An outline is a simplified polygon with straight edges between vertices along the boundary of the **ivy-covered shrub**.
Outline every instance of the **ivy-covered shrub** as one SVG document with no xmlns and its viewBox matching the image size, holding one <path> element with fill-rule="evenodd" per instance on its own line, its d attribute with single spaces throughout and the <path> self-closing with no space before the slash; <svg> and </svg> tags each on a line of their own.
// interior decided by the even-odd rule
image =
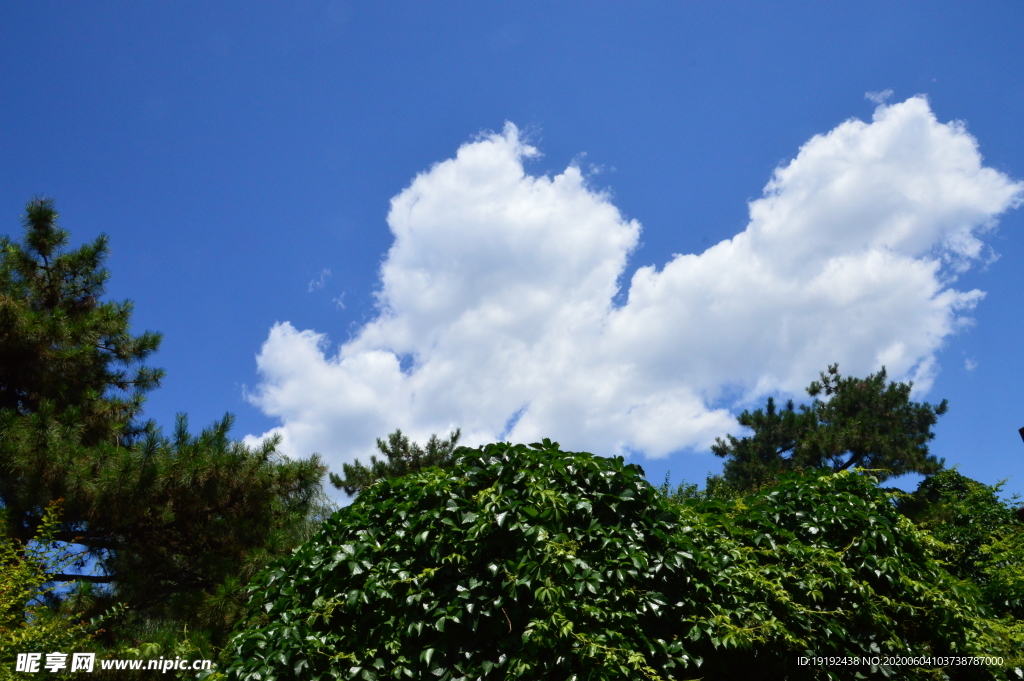
<svg viewBox="0 0 1024 681">
<path fill-rule="evenodd" d="M 899 506 L 902 511 L 944 544 L 941 556 L 953 574 L 976 583 L 982 590 L 985 601 L 996 613 L 1020 620 L 1024 618 L 1024 526 L 1017 517 L 1015 504 L 999 497 L 1001 485 L 989 486 L 966 477 L 953 468 L 924 479 L 915 493 L 900 500 Z"/>
<path fill-rule="evenodd" d="M 710 666 L 717 671 L 706 678 L 734 678 L 727 669 L 740 659 L 765 671 L 747 678 L 820 678 L 851 679 L 877 676 L 904 679 L 965 679 L 1024 678 L 1020 659 L 1024 646 L 1024 631 L 1008 622 L 991 619 L 976 584 L 950 574 L 942 560 L 946 547 L 899 512 L 889 492 L 878 487 L 872 477 L 861 472 L 812 471 L 782 476 L 774 486 L 734 502 L 686 502 L 681 518 L 713 515 L 723 522 L 726 536 L 715 549 L 719 551 L 733 542 L 749 562 L 739 573 L 752 582 L 737 587 L 736 594 L 758 601 L 758 609 L 746 616 L 746 643 L 729 655 L 709 655 Z M 1003 666 L 944 665 L 940 664 L 827 667 L 811 673 L 795 664 L 797 656 L 814 657 L 1003 657 Z"/>
<path fill-rule="evenodd" d="M 984 616 L 974 587 L 949 575 L 934 557 L 934 541 L 900 514 L 869 477 L 856 473 L 791 475 L 758 494 L 733 501 L 670 500 L 646 483 L 637 467 L 583 453 L 568 453 L 546 440 L 531 446 L 499 444 L 459 452 L 457 466 L 379 482 L 329 519 L 318 536 L 256 579 L 248 619 L 230 645 L 229 679 L 579 679 L 845 679 L 893 676 L 900 679 L 1009 678 L 1012 670 L 993 667 L 934 668 L 800 665 L 800 656 L 1005 655 L 1016 643 Z"/>
</svg>

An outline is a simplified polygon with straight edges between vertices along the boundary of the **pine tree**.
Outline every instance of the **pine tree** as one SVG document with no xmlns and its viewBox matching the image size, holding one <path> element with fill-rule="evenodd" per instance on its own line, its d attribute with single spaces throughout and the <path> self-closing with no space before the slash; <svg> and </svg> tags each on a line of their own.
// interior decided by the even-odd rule
<svg viewBox="0 0 1024 681">
<path fill-rule="evenodd" d="M 91 477 L 88 468 L 76 470 L 72 462 L 80 457 L 80 449 L 115 452 L 127 448 L 152 425 L 137 422 L 146 392 L 158 386 L 164 372 L 141 363 L 160 346 L 161 335 L 149 331 L 136 337 L 128 333 L 132 303 L 100 302 L 109 273 L 102 265 L 109 252 L 105 235 L 71 252 L 65 251 L 70 234 L 57 226 L 57 215 L 51 199 L 36 199 L 28 203 L 24 220 L 24 244 L 0 239 L 0 434 L 0 496 L 13 534 L 24 541 L 36 534 L 46 503 L 61 496 L 74 480 Z M 83 512 L 72 503 L 64 508 L 69 515 Z"/>
<path fill-rule="evenodd" d="M 378 482 L 386 479 L 408 475 L 430 467 L 448 468 L 453 464 L 458 441 L 461 436 L 461 430 L 457 429 L 450 433 L 447 440 L 440 440 L 436 434 L 431 435 L 425 447 L 413 442 L 398 429 L 389 435 L 387 442 L 379 437 L 376 441 L 377 449 L 385 456 L 384 460 L 372 455 L 368 466 L 356 460 L 351 464 L 343 464 L 343 477 L 331 473 L 329 478 L 333 486 L 346 492 L 349 496 L 353 496 Z"/>
<path fill-rule="evenodd" d="M 29 202 L 24 220 L 25 245 L 2 238 L 0 245 L 0 411 L 21 416 L 48 409 L 59 411 L 76 410 L 83 443 L 90 444 L 112 439 L 126 443 L 145 429 L 133 420 L 139 414 L 145 393 L 158 386 L 164 372 L 141 365 L 159 347 L 161 335 L 150 331 L 134 337 L 128 331 L 132 302 L 99 302 L 109 275 L 102 265 L 108 254 L 107 239 L 104 235 L 74 251 L 64 252 L 70 234 L 56 225 L 57 214 L 50 199 L 39 199 Z"/>
<path fill-rule="evenodd" d="M 827 468 L 837 471 L 858 467 L 872 469 L 879 481 L 912 472 L 929 475 L 943 469 L 943 462 L 929 453 L 927 443 L 935 436 L 931 429 L 948 408 L 946 399 L 937 405 L 909 400 L 913 383 L 888 382 L 885 368 L 863 379 L 840 376 L 837 365 L 833 365 L 806 389 L 814 401 L 795 409 L 791 399 L 781 411 L 769 397 L 766 408 L 743 412 L 737 419 L 740 425 L 753 429 L 753 435 L 740 438 L 729 435 L 712 446 L 713 453 L 727 459 L 722 476 L 711 481 L 741 491 L 754 489 L 774 479 L 782 472 L 810 468 Z M 820 394 L 829 399 L 817 399 Z"/>
<path fill-rule="evenodd" d="M 59 227 L 52 200 L 38 198 L 27 205 L 22 244 L 4 238 L 0 244 L 0 502 L 8 535 L 24 542 L 37 534 L 49 503 L 62 498 L 63 521 L 51 537 L 69 543 L 78 556 L 77 570 L 52 576 L 94 586 L 89 598 L 99 612 L 115 601 L 128 608 L 128 619 L 152 628 L 154 622 L 169 621 L 204 624 L 225 634 L 232 624 L 230 612 L 240 606 L 244 582 L 270 559 L 291 549 L 309 532 L 329 507 L 319 482 L 326 470 L 317 455 L 304 460 L 288 460 L 275 451 L 279 440 L 270 439 L 255 448 L 230 439 L 231 415 L 195 436 L 189 433 L 187 419 L 180 414 L 174 434 L 166 437 L 154 423 L 140 421 L 145 394 L 159 385 L 163 371 L 143 365 L 160 343 L 159 333 L 130 334 L 131 302 L 103 302 L 108 240 L 103 236 L 75 250 L 68 250 L 69 233 Z"/>
</svg>

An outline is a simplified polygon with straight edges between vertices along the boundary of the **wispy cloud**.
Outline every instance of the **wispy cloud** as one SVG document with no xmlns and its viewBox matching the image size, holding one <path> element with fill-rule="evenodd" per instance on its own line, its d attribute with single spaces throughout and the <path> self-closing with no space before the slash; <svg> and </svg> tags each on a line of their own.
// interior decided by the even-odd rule
<svg viewBox="0 0 1024 681">
<path fill-rule="evenodd" d="M 569 447 L 605 454 L 630 451 L 658 457 L 683 448 L 706 448 L 713 438 L 736 428 L 731 409 L 775 391 L 798 392 L 828 364 L 839 361 L 844 373 L 865 374 L 885 364 L 894 377 L 911 378 L 926 392 L 936 370 L 936 354 L 985 294 L 954 288 L 957 273 L 983 257 L 979 236 L 994 225 L 995 217 L 1020 201 L 1023 185 L 984 165 L 974 140 L 960 123 L 940 124 L 923 97 L 878 107 L 870 123 L 852 119 L 808 141 L 792 161 L 776 170 L 760 198 L 752 202 L 746 230 L 702 252 L 639 268 L 629 283 L 625 304 L 616 307 L 617 281 L 638 243 L 641 225 L 623 217 L 606 193 L 593 189 L 575 165 L 554 176 L 534 176 L 524 171 L 523 160 L 537 154 L 513 125 L 461 146 L 456 156 L 426 170 L 392 200 L 388 223 L 395 239 L 382 265 L 378 315 L 335 351 L 324 333 L 275 324 L 257 358 L 261 381 L 251 398 L 265 413 L 280 419 L 286 453 L 322 452 L 333 465 L 370 452 L 375 438 L 399 427 L 416 438 L 461 425 L 468 443 L 550 437 Z"/>
<path fill-rule="evenodd" d="M 308 287 L 308 292 L 312 293 L 313 292 L 324 288 L 331 275 L 331 269 L 322 269 L 318 276 L 309 282 Z"/>
<path fill-rule="evenodd" d="M 865 98 L 873 102 L 878 105 L 884 105 L 892 95 L 894 92 L 890 89 L 886 89 L 882 91 L 872 92 L 865 93 Z"/>
</svg>

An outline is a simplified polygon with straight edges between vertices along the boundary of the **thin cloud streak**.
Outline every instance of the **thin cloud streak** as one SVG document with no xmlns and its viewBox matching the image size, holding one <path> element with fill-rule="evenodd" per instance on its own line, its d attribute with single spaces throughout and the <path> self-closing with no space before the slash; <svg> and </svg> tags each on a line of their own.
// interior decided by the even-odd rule
<svg viewBox="0 0 1024 681">
<path fill-rule="evenodd" d="M 323 269 L 318 276 L 309 282 L 308 287 L 308 292 L 312 293 L 312 292 L 323 289 L 331 276 L 331 269 Z"/>
</svg>

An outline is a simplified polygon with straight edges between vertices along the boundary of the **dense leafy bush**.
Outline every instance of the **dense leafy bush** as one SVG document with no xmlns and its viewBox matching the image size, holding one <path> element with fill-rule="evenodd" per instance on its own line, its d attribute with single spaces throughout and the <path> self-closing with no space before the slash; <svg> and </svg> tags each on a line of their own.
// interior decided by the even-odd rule
<svg viewBox="0 0 1024 681">
<path fill-rule="evenodd" d="M 950 575 L 936 559 L 937 542 L 903 516 L 869 476 L 855 472 L 790 474 L 757 494 L 728 502 L 693 498 L 672 502 L 647 484 L 637 468 L 616 460 L 563 452 L 547 441 L 533 446 L 494 444 L 475 450 L 462 449 L 455 470 L 434 469 L 374 485 L 327 521 L 319 536 L 257 578 L 248 621 L 232 643 L 229 677 L 236 679 L 626 679 L 846 679 L 894 675 L 907 680 L 944 678 L 936 668 L 815 667 L 798 665 L 799 655 L 1011 655 L 1022 642 L 998 622 L 987 620 L 975 587 Z M 1018 678 L 995 666 L 947 669 L 948 678 Z"/>
<path fill-rule="evenodd" d="M 437 468 L 416 476 L 388 480 L 364 493 L 327 522 L 321 535 L 265 576 L 254 606 L 266 614 L 264 625 L 244 632 L 235 645 L 240 663 L 233 673 L 250 679 L 256 673 L 284 678 L 374 677 L 380 675 L 419 678 L 435 672 L 440 677 L 545 678 L 605 668 L 614 679 L 655 673 L 651 665 L 687 664 L 684 646 L 659 630 L 665 599 L 650 589 L 660 571 L 677 569 L 685 559 L 672 538 L 673 516 L 657 503 L 658 497 L 633 467 L 584 455 L 561 453 L 547 443 L 539 449 L 494 445 L 462 456 L 457 475 Z"/>
</svg>

